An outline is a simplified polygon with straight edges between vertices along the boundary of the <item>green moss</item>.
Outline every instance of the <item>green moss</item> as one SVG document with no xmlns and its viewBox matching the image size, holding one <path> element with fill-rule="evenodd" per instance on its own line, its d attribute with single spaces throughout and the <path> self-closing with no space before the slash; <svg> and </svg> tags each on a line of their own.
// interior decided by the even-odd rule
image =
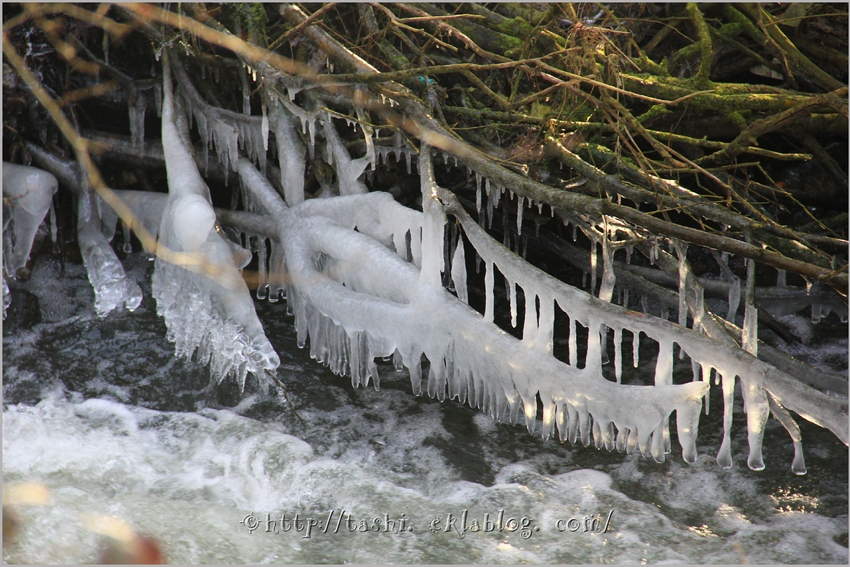
<svg viewBox="0 0 850 567">
<path fill-rule="evenodd" d="M 649 110 L 637 118 L 638 122 L 642 124 L 659 116 L 661 116 L 670 112 L 669 108 L 665 105 L 661 104 L 657 104 L 652 106 Z"/>
<path fill-rule="evenodd" d="M 268 39 L 266 33 L 266 26 L 268 19 L 264 3 L 223 3 L 222 8 L 222 24 L 236 35 L 245 34 L 250 42 L 261 47 L 268 46 Z"/>
<path fill-rule="evenodd" d="M 732 22 L 724 24 L 718 29 L 718 33 L 729 37 L 733 37 L 741 33 L 744 29 L 742 24 L 738 22 Z"/>
<path fill-rule="evenodd" d="M 742 113 L 737 111 L 732 111 L 727 113 L 727 116 L 739 130 L 743 130 L 747 128 L 748 124 Z"/>
</svg>

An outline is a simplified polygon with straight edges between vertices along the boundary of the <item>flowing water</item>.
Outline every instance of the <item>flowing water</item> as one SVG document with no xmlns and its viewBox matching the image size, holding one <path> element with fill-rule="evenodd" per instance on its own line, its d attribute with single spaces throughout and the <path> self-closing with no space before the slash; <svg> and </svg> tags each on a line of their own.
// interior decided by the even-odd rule
<svg viewBox="0 0 850 567">
<path fill-rule="evenodd" d="M 160 542 L 169 562 L 178 563 L 694 563 L 848 563 L 848 450 L 830 433 L 801 421 L 808 475 L 798 477 L 789 470 L 793 452 L 789 436 L 775 420 L 769 420 L 765 440 L 766 471 L 754 472 L 746 468 L 745 414 L 736 409 L 733 437 L 734 467 L 725 471 L 714 462 L 721 438 L 722 396 L 713 392 L 709 415 L 701 419 L 697 464 L 684 464 L 676 440 L 666 462 L 542 440 L 519 426 L 501 423 L 454 401 L 441 402 L 411 395 L 408 375 L 394 371 L 390 363 L 381 364 L 381 390 L 352 388 L 346 378 L 335 376 L 296 347 L 294 329 L 283 305 L 258 304 L 258 313 L 281 359 L 279 375 L 288 396 L 259 394 L 252 380 L 243 396 L 231 380 L 212 386 L 205 368 L 175 358 L 150 295 L 151 263 L 141 254 L 130 254 L 124 264 L 146 295 L 135 313 L 115 313 L 98 320 L 84 268 L 44 255 L 36 259 L 31 280 L 16 284 L 3 338 L 3 483 L 38 482 L 50 489 L 50 503 L 14 507 L 21 524 L 17 539 L 4 545 L 4 561 L 34 563 L 84 563 L 97 561 L 106 539 L 89 528 L 92 515 L 117 517 Z M 847 336 L 825 341 L 809 354 L 847 371 Z M 655 360 L 641 356 L 643 370 L 652 375 Z"/>
</svg>

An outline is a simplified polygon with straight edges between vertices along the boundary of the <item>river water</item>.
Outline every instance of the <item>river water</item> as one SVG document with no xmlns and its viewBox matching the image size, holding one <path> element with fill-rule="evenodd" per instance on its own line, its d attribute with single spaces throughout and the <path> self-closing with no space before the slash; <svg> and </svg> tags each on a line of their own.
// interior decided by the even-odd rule
<svg viewBox="0 0 850 567">
<path fill-rule="evenodd" d="M 252 383 L 241 396 L 232 380 L 212 387 L 206 369 L 175 358 L 149 292 L 152 263 L 142 254 L 130 254 L 124 263 L 146 296 L 136 313 L 115 313 L 98 320 L 93 310 L 93 295 L 82 265 L 66 264 L 63 272 L 55 256 L 37 257 L 31 280 L 13 284 L 13 304 L 3 330 L 3 457 L 4 483 L 39 482 L 50 490 L 50 503 L 15 507 L 21 528 L 16 540 L 3 546 L 4 561 L 34 563 L 88 563 L 97 561 L 106 539 L 89 528 L 92 515 L 117 517 L 159 541 L 169 562 L 176 563 L 762 563 L 848 563 L 848 450 L 830 433 L 801 421 L 808 475 L 798 477 L 789 470 L 793 452 L 788 436 L 775 420 L 769 420 L 765 441 L 766 471 L 748 470 L 744 413 L 736 410 L 732 469 L 723 470 L 714 462 L 721 438 L 722 396 L 713 392 L 709 415 L 701 419 L 697 464 L 683 463 L 676 440 L 666 462 L 542 440 L 518 426 L 498 422 L 454 401 L 441 402 L 411 395 L 408 376 L 381 364 L 381 390 L 352 388 L 347 378 L 335 376 L 296 347 L 294 328 L 282 305 L 258 304 L 258 313 L 282 361 L 279 373 L 288 397 L 260 394 Z M 816 354 L 843 372 L 847 367 L 847 336 L 820 343 Z M 655 360 L 640 357 L 650 375 Z"/>
</svg>

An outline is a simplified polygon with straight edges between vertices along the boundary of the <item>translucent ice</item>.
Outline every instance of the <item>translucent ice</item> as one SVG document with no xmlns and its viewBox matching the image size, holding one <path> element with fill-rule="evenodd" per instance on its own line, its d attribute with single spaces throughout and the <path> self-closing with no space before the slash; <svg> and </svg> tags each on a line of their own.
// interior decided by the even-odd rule
<svg viewBox="0 0 850 567">
<path fill-rule="evenodd" d="M 78 196 L 77 235 L 81 252 L 87 271 L 89 280 L 95 293 L 95 309 L 99 317 L 105 317 L 113 310 L 123 306 L 132 312 L 141 303 L 142 293 L 137 283 L 126 276 L 122 265 L 103 233 L 100 218 L 97 214 L 97 208 L 90 203 L 95 199 L 92 191 Z M 87 207 L 85 201 L 90 201 Z"/>
<path fill-rule="evenodd" d="M 14 279 L 17 270 L 26 265 L 37 230 L 52 206 L 52 198 L 58 187 L 58 182 L 55 176 L 45 171 L 32 167 L 3 162 L 4 229 L 3 234 L 4 267 L 7 274 Z"/>
<path fill-rule="evenodd" d="M 280 168 L 285 200 L 291 206 L 298 204 L 304 200 L 304 177 L 306 162 L 306 149 L 299 139 L 291 116 L 283 105 L 272 105 L 269 109 L 269 121 L 274 131 L 277 144 Z"/>
</svg>

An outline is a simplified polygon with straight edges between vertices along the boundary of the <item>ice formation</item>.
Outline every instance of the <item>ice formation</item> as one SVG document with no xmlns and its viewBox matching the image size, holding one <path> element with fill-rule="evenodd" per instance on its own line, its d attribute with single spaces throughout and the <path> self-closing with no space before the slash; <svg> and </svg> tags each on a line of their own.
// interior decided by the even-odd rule
<svg viewBox="0 0 850 567">
<path fill-rule="evenodd" d="M 151 289 L 157 302 L 158 313 L 166 320 L 169 340 L 175 343 L 176 355 L 189 358 L 197 351 L 200 364 L 210 364 L 212 373 L 219 381 L 233 373 L 243 389 L 248 372 L 255 375 L 264 389 L 268 383 L 267 373 L 273 373 L 279 364 L 279 358 L 266 337 L 257 316 L 249 291 L 233 260 L 233 245 L 223 237 L 210 201 L 209 190 L 199 173 L 189 149 L 186 122 L 175 102 L 167 55 L 164 60 L 162 139 L 166 162 L 169 192 L 160 224 L 157 255 Z"/>
<path fill-rule="evenodd" d="M 101 219 L 96 206 L 93 192 L 88 191 L 78 196 L 77 235 L 81 253 L 87 270 L 89 280 L 95 293 L 95 309 L 98 317 L 105 317 L 113 310 L 124 306 L 131 312 L 138 307 L 142 299 L 142 293 L 137 283 L 126 276 L 123 267 L 102 230 Z"/>
<path fill-rule="evenodd" d="M 268 268 L 269 280 L 275 272 L 286 274 L 286 297 L 296 320 L 299 346 L 310 344 L 310 354 L 339 374 L 351 374 L 353 385 L 379 384 L 375 356 L 392 356 L 396 366 L 409 369 L 413 392 L 464 400 L 498 418 L 518 419 L 521 409 L 530 430 L 535 428 L 538 398 L 543 404 L 543 437 L 553 436 L 556 424 L 561 438 L 630 450 L 638 448 L 660 460 L 671 450 L 667 420 L 675 410 L 685 459 L 692 462 L 701 399 L 707 394 L 712 368 L 723 380 L 727 417 L 723 422 L 730 431 L 734 383 L 739 376 L 748 389 L 745 395 L 757 405 L 757 415 L 747 421 L 750 435 L 750 467 L 761 468 L 765 363 L 698 333 L 703 317 L 701 309 L 694 316 L 694 331 L 593 298 L 540 272 L 494 241 L 458 205 L 452 194 L 435 185 L 429 158 L 422 155 L 420 165 L 424 213 L 417 213 L 395 203 L 387 194 L 375 193 L 309 201 L 288 209 L 247 159 L 238 163 L 243 182 L 275 220 L 278 230 L 270 252 L 279 264 Z M 602 329 L 613 329 L 615 346 L 615 375 L 621 379 L 623 329 L 632 333 L 635 365 L 640 333 L 659 343 L 655 387 L 618 385 L 602 377 Z M 517 341 L 493 325 L 495 271 L 506 278 L 513 326 L 517 319 L 516 286 L 534 307 L 524 316 L 522 341 Z M 486 303 L 483 316 L 464 306 L 465 255 L 463 242 L 468 242 L 485 265 Z M 797 401 L 793 379 L 770 383 L 777 401 L 846 438 L 832 410 L 823 413 L 810 403 Z M 569 364 L 552 357 L 552 332 L 555 304 L 570 317 Z M 697 379 L 690 384 L 672 385 L 674 343 L 689 357 Z M 603 245 L 603 299 L 609 299 L 613 289 L 613 251 L 605 232 L 598 235 Z M 443 240 L 444 209 L 456 217 L 465 231 L 452 251 Z M 576 325 L 591 329 L 583 366 L 578 365 Z M 489 210 L 505 189 L 484 180 Z M 443 289 L 439 272 L 448 266 L 458 299 Z M 717 460 L 731 463 L 730 446 L 724 443 Z M 429 364 L 427 383 L 423 383 L 423 353 Z M 655 241 L 650 249 L 656 258 L 661 252 Z M 794 470 L 804 470 L 801 453 Z M 393 274 L 391 281 L 375 274 Z"/>
<path fill-rule="evenodd" d="M 106 317 L 113 309 L 125 307 L 132 312 L 141 302 L 142 294 L 138 285 L 126 276 L 122 265 L 108 241 L 109 228 L 105 234 L 100 215 L 101 210 L 110 208 L 102 208 L 96 200 L 92 189 L 88 187 L 84 177 L 76 163 L 54 156 L 38 146 L 28 143 L 27 148 L 36 163 L 48 171 L 65 186 L 75 193 L 78 216 L 77 226 L 80 249 L 95 296 L 95 309 L 99 317 Z"/>
<path fill-rule="evenodd" d="M 717 459 L 722 466 L 731 466 L 731 430 L 735 383 L 740 379 L 747 415 L 751 469 L 762 469 L 761 440 L 769 410 L 790 431 L 795 446 L 794 472 L 805 472 L 799 430 L 784 406 L 815 422 L 817 397 L 800 395 L 792 379 L 765 388 L 766 364 L 757 360 L 757 315 L 752 293 L 754 276 L 748 272 L 742 348 L 732 348 L 705 335 L 702 290 L 690 291 L 686 250 L 671 240 L 679 255 L 679 324 L 628 310 L 628 290 L 620 287 L 614 273 L 616 219 L 603 217 L 591 223 L 559 210 L 558 214 L 590 239 L 591 294 L 565 284 L 520 259 L 529 235 L 522 236 L 524 208 L 542 204 L 464 162 L 476 181 L 477 223 L 463 209 L 454 195 L 436 185 L 430 148 L 424 143 L 418 156 L 396 130 L 392 146 L 376 145 L 362 109 L 355 107 L 366 146 L 366 155 L 352 160 L 325 105 L 309 91 L 302 93 L 305 109 L 293 102 L 298 88 L 290 88 L 288 98 L 266 88 L 260 116 L 230 112 L 206 105 L 180 65 L 169 67 L 166 56 L 162 98 L 162 140 L 170 194 L 118 192 L 138 223 L 159 238 L 152 290 L 178 356 L 196 357 L 219 381 L 233 373 L 242 388 L 248 373 L 258 376 L 261 386 L 280 363 L 257 318 L 248 289 L 238 270 L 248 265 L 252 253 L 226 238 L 215 216 L 258 254 L 257 297 L 275 302 L 284 296 L 295 319 L 298 344 L 336 373 L 350 375 L 353 386 L 380 385 L 375 357 L 391 357 L 397 369 L 408 368 L 414 393 L 467 402 L 497 419 L 524 420 L 530 432 L 542 421 L 542 436 L 631 452 L 637 450 L 662 462 L 671 450 L 669 422 L 674 412 L 684 459 L 694 463 L 699 415 L 713 371 L 722 385 L 724 400 L 724 438 Z M 211 148 L 224 169 L 238 172 L 245 211 L 215 211 L 190 149 L 188 130 L 194 118 L 203 143 L 202 163 L 207 165 Z M 369 193 L 361 178 L 367 168 L 385 162 L 392 153 L 398 162 L 404 154 L 409 173 L 415 156 L 421 188 L 422 213 L 400 205 L 386 192 Z M 116 230 L 117 216 L 82 190 L 79 204 L 80 243 L 91 274 L 108 276 L 111 260 L 97 257 Z M 632 363 L 637 366 L 641 335 L 658 344 L 653 385 L 623 384 L 622 354 L 624 330 L 632 334 Z M 305 162 L 314 155 L 318 132 L 320 153 L 335 170 L 340 197 L 304 200 Z M 512 327 L 518 327 L 520 291 L 524 302 L 520 340 L 504 332 L 494 323 L 496 272 L 505 280 Z M 504 193 L 516 202 L 516 238 L 505 232 L 504 247 L 486 233 Z M 484 265 L 485 304 L 482 315 L 468 306 L 466 251 Z M 555 309 L 567 314 L 569 329 L 567 363 L 553 356 Z M 277 146 L 283 197 L 272 186 L 264 168 L 271 132 Z M 673 384 L 675 344 L 681 357 L 690 357 L 694 382 Z M 141 96 L 131 108 L 133 146 L 143 137 L 145 98 Z M 614 382 L 602 375 L 610 329 L 614 345 Z M 654 264 L 667 257 L 655 236 L 645 249 Z M 730 317 L 741 299 L 741 282 L 735 279 L 729 291 Z M 448 242 L 443 238 L 449 214 L 458 222 Z M 130 308 L 137 295 L 125 289 L 120 295 Z M 602 248 L 601 282 L 597 292 L 598 245 Z M 586 332 L 587 346 L 580 353 L 578 335 Z M 180 86 L 180 98 L 172 90 L 171 72 Z M 502 207 L 504 228 L 514 222 Z M 623 306 L 612 303 L 616 284 Z M 694 324 L 687 330 L 688 306 Z M 836 431 L 832 413 L 826 426 Z M 825 311 L 816 304 L 813 318 Z"/>
<path fill-rule="evenodd" d="M 52 206 L 53 194 L 58 190 L 58 182 L 55 176 L 38 168 L 3 162 L 3 185 L 4 207 L 3 250 L 5 272 L 9 277 L 14 278 L 18 270 L 26 264 L 38 229 Z"/>
<path fill-rule="evenodd" d="M 368 193 L 368 190 L 360 178 L 363 173 L 370 164 L 374 162 L 375 156 L 370 134 L 366 133 L 367 153 L 363 158 L 352 159 L 339 137 L 334 127 L 330 114 L 326 113 L 323 132 L 326 137 L 328 162 L 334 166 L 339 184 L 339 194 L 342 196 Z"/>
<path fill-rule="evenodd" d="M 277 102 L 269 107 L 269 120 L 274 132 L 277 143 L 279 160 L 286 202 L 291 206 L 296 205 L 304 200 L 304 177 L 306 162 L 306 150 L 300 140 L 289 112 L 284 106 Z"/>
<path fill-rule="evenodd" d="M 265 172 L 266 164 L 266 150 L 267 140 L 264 136 L 262 117 L 246 115 L 207 105 L 193 85 L 183 65 L 177 64 L 172 67 L 179 83 L 182 99 L 185 104 L 187 115 L 196 122 L 205 149 L 204 156 L 204 164 L 208 163 L 208 149 L 214 149 L 226 172 L 231 170 L 235 172 L 240 148 Z"/>
<path fill-rule="evenodd" d="M 522 341 L 512 337 L 492 323 L 492 292 L 488 293 L 487 315 L 483 317 L 442 287 L 444 208 L 425 148 L 420 159 L 424 213 L 417 213 L 395 203 L 388 195 L 377 193 L 308 201 L 289 209 L 269 186 L 251 181 L 250 163 L 243 159 L 239 165 L 243 181 L 273 217 L 278 229 L 277 241 L 284 247 L 287 301 L 295 316 L 298 342 L 303 347 L 309 338 L 311 355 L 338 373 L 351 375 L 352 385 L 380 384 L 374 358 L 392 356 L 397 365 L 408 368 L 414 393 L 426 392 L 439 399 L 454 398 L 484 410 L 497 419 L 524 419 L 530 432 L 535 429 L 538 396 L 543 404 L 543 438 L 554 436 L 556 425 L 560 438 L 630 451 L 638 449 L 660 461 L 665 459 L 666 421 L 675 410 L 684 457 L 689 463 L 696 459 L 695 444 L 701 400 L 709 384 L 698 382 L 683 385 L 633 386 L 616 384 L 602 378 L 598 339 L 591 344 L 584 369 L 560 362 L 551 354 L 555 302 L 572 316 L 598 329 L 604 318 L 587 305 L 589 296 L 543 275 L 496 243 L 468 218 L 458 215 L 468 239 L 487 263 L 489 275 L 497 264 L 501 273 L 521 286 L 528 297 L 538 297 L 541 311 L 527 314 Z M 406 260 L 408 233 L 411 250 L 420 249 L 421 269 Z M 648 321 L 631 325 L 656 338 L 660 333 Z M 456 287 L 463 281 L 462 263 L 456 261 L 452 271 Z M 621 308 L 605 303 L 621 316 L 620 328 L 627 324 Z M 423 353 L 429 364 L 427 381 L 422 378 Z M 665 336 L 671 344 L 675 333 L 671 327 Z"/>
</svg>

